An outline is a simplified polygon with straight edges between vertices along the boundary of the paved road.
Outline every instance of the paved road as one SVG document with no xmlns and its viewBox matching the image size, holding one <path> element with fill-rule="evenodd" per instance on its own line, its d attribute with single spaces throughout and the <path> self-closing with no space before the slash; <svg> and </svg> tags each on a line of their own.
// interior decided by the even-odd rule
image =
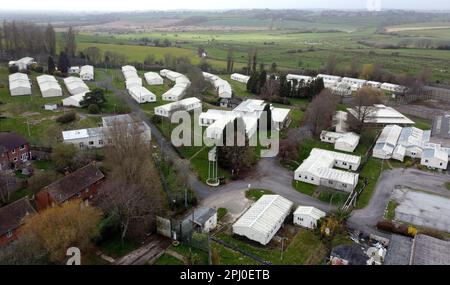
<svg viewBox="0 0 450 285">
<path fill-rule="evenodd" d="M 450 174 L 447 173 L 441 174 L 424 171 L 420 171 L 416 169 L 395 169 L 384 171 L 380 177 L 368 206 L 362 210 L 354 210 L 348 222 L 349 226 L 357 229 L 366 233 L 379 233 L 374 229 L 378 221 L 382 219 L 387 205 L 392 196 L 394 189 L 398 186 L 405 186 L 414 189 L 422 190 L 434 194 L 442 195 L 450 197 L 450 192 L 444 188 L 444 183 L 450 181 Z"/>
</svg>

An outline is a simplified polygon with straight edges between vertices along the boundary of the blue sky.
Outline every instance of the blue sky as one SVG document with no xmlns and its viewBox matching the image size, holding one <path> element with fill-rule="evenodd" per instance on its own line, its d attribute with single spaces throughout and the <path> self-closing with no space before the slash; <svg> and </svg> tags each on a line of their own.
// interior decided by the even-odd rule
<svg viewBox="0 0 450 285">
<path fill-rule="evenodd" d="M 54 0 L 24 0 L 16 1 L 8 0 L 6 6 L 4 3 L 0 10 L 47 10 L 90 11 L 120 11 L 143 10 L 159 10 L 182 9 L 233 9 L 262 8 L 281 9 L 285 8 L 306 9 L 317 8 L 340 9 L 366 9 L 368 0 L 168 0 L 170 1 L 151 0 L 112 0 L 108 1 L 98 0 L 78 0 L 74 1 Z M 400 9 L 441 10 L 450 10 L 450 0 L 445 0 L 369 0 L 370 1 L 381 1 L 381 9 Z"/>
</svg>

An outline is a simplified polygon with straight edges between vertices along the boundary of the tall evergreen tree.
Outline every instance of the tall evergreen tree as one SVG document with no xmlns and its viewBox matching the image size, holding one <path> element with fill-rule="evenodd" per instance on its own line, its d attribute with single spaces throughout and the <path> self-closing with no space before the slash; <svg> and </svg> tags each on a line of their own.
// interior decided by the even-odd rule
<svg viewBox="0 0 450 285">
<path fill-rule="evenodd" d="M 52 56 L 49 56 L 48 61 L 48 74 L 53 74 L 55 72 L 55 68 L 56 68 L 54 60 Z"/>
<path fill-rule="evenodd" d="M 70 62 L 68 57 L 66 53 L 67 52 L 60 52 L 58 63 L 58 69 L 61 73 L 66 74 L 68 71 L 70 67 Z"/>
<path fill-rule="evenodd" d="M 253 148 L 249 146 L 249 141 L 247 136 L 245 132 L 245 127 L 242 129 L 238 129 L 238 125 L 244 126 L 243 118 L 237 118 L 233 121 L 228 124 L 234 124 L 234 132 L 233 137 L 226 137 L 226 127 L 223 133 L 223 146 L 218 147 L 218 164 L 225 169 L 231 170 L 233 179 L 239 178 L 241 174 L 245 173 L 247 171 L 251 168 L 255 161 L 253 158 Z M 245 146 L 238 146 L 238 142 L 242 139 L 246 140 L 245 141 Z M 239 119 L 241 121 L 238 123 Z"/>
</svg>

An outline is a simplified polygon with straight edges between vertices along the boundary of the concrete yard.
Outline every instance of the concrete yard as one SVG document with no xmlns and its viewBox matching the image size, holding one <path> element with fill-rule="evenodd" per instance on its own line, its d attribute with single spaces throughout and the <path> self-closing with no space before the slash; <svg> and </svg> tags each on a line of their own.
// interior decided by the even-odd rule
<svg viewBox="0 0 450 285">
<path fill-rule="evenodd" d="M 414 225 L 421 226 L 447 232 L 450 232 L 450 199 L 445 197 L 405 188 L 394 189 L 393 198 L 394 200 L 399 203 L 395 211 L 395 219 L 403 222 L 410 223 Z"/>
</svg>

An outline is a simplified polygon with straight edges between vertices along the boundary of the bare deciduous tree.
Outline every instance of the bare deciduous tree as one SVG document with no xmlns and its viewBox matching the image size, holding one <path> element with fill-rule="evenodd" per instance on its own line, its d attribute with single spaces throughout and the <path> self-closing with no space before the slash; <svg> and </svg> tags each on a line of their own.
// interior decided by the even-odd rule
<svg viewBox="0 0 450 285">
<path fill-rule="evenodd" d="M 337 108 L 338 98 L 334 95 L 327 89 L 324 89 L 319 95 L 315 96 L 311 103 L 308 107 L 305 114 L 305 124 L 312 131 L 314 136 L 319 136 L 322 130 L 325 130 L 331 127 L 332 121 L 333 116 Z"/>
<path fill-rule="evenodd" d="M 109 172 L 109 179 L 99 196 L 99 204 L 109 215 L 115 219 L 120 228 L 122 238 L 129 237 L 138 237 L 148 232 L 151 228 L 154 222 L 156 213 L 163 208 L 163 195 L 160 177 L 153 160 L 153 155 L 150 144 L 143 132 L 141 124 L 136 122 L 132 123 L 127 123 L 115 122 L 104 135 L 108 145 L 105 150 L 105 165 Z"/>
<path fill-rule="evenodd" d="M 374 112 L 373 104 L 378 104 L 382 102 L 382 95 L 380 91 L 376 89 L 369 87 L 362 87 L 352 99 L 352 107 L 356 114 L 352 115 L 348 116 L 348 124 L 350 129 L 356 132 L 360 133 L 363 131 L 365 122 L 367 118 Z"/>
</svg>

